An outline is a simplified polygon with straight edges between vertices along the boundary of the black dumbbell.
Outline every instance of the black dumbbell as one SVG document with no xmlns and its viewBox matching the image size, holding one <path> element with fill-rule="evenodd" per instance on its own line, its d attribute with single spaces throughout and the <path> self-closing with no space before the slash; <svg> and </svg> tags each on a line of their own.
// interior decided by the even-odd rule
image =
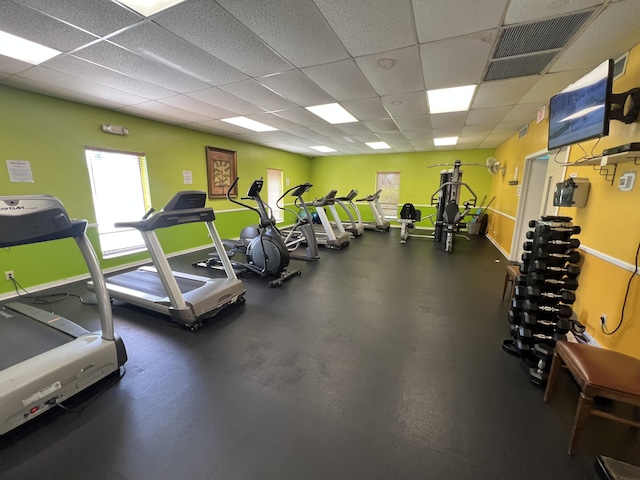
<svg viewBox="0 0 640 480">
<path fill-rule="evenodd" d="M 567 276 L 573 278 L 577 277 L 580 273 L 580 267 L 576 265 L 568 264 L 564 266 L 554 266 L 543 260 L 537 260 L 533 263 L 535 270 L 539 271 L 556 272 Z"/>
<path fill-rule="evenodd" d="M 581 233 L 581 228 L 578 226 L 573 226 L 555 227 L 548 225 L 541 225 L 539 229 L 540 233 L 559 232 L 574 234 L 577 234 Z"/>
<path fill-rule="evenodd" d="M 581 257 L 580 252 L 574 250 L 566 254 L 549 252 L 544 249 L 540 248 L 537 252 L 537 258 L 542 260 L 547 259 L 555 259 L 565 261 L 571 263 L 576 263 L 580 261 Z"/>
<path fill-rule="evenodd" d="M 580 247 L 580 242 L 578 238 L 573 238 L 566 240 L 558 240 L 550 239 L 545 236 L 539 236 L 538 239 L 538 245 L 546 245 L 565 246 L 572 249 Z"/>
<path fill-rule="evenodd" d="M 524 300 L 520 298 L 516 297 L 514 297 L 511 302 L 511 309 L 515 312 L 520 312 L 524 310 Z"/>
<path fill-rule="evenodd" d="M 525 237 L 530 240 L 534 240 L 536 237 L 536 232 L 534 231 L 527 231 Z"/>
<path fill-rule="evenodd" d="M 529 326 L 550 327 L 554 328 L 557 332 L 562 333 L 566 333 L 571 330 L 571 323 L 568 319 L 564 318 L 560 318 L 552 320 L 548 320 L 539 318 L 535 315 L 526 311 L 522 316 L 522 318 L 524 323 Z"/>
<path fill-rule="evenodd" d="M 544 285 L 552 287 L 556 287 L 560 289 L 572 290 L 576 290 L 578 287 L 578 281 L 574 278 L 565 278 L 557 279 L 545 277 L 545 275 L 540 273 L 531 273 L 528 277 L 531 284 L 536 285 Z"/>
<path fill-rule="evenodd" d="M 536 287 L 532 286 L 528 286 L 526 289 L 526 295 L 532 297 L 538 297 L 547 298 L 552 300 L 556 300 L 566 304 L 573 304 L 576 299 L 575 295 L 572 291 L 566 290 L 562 290 L 557 293 L 543 291 Z"/>
<path fill-rule="evenodd" d="M 513 309 L 509 309 L 507 315 L 508 321 L 510 325 L 520 325 L 522 322 L 522 318 L 520 314 L 520 313 L 515 312 Z"/>
<path fill-rule="evenodd" d="M 547 335 L 539 333 L 533 333 L 531 330 L 524 327 L 519 327 L 517 331 L 518 338 L 525 344 L 532 344 L 537 342 L 548 343 L 554 343 L 562 340 L 566 340 L 566 335 L 559 333 L 554 333 L 550 335 Z"/>
<path fill-rule="evenodd" d="M 543 312 L 557 315 L 560 317 L 569 317 L 574 313 L 571 307 L 567 305 L 559 304 L 555 306 L 540 304 L 536 302 L 527 299 L 523 301 L 524 310 L 531 312 Z"/>
</svg>

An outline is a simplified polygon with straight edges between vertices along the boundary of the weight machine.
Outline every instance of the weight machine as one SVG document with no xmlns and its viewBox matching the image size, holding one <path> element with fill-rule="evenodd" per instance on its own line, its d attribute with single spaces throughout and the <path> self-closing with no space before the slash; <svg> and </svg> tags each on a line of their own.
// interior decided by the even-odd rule
<svg viewBox="0 0 640 480">
<path fill-rule="evenodd" d="M 436 192 L 431 196 L 431 205 L 437 207 L 434 238 L 437 243 L 443 243 L 445 252 L 449 252 L 453 251 L 454 236 L 462 236 L 468 240 L 469 238 L 460 234 L 459 231 L 467 226 L 463 219 L 477 203 L 477 196 L 469 186 L 462 182 L 462 172 L 461 168 L 462 164 L 460 160 L 455 160 L 453 169 L 441 171 L 440 182 L 440 186 Z M 461 212 L 459 205 L 462 187 L 466 188 L 472 196 L 469 200 L 463 202 L 463 209 Z M 429 167 L 443 166 L 449 164 L 438 164 Z"/>
</svg>

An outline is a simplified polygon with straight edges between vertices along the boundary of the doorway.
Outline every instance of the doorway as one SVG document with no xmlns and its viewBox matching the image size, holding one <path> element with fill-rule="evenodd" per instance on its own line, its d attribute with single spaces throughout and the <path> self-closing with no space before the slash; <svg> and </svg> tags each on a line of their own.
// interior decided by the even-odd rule
<svg viewBox="0 0 640 480">
<path fill-rule="evenodd" d="M 559 151 L 550 152 L 546 151 L 537 152 L 526 157 L 523 170 L 522 182 L 514 229 L 513 237 L 509 260 L 519 262 L 524 251 L 523 244 L 526 240 L 526 233 L 529 229 L 528 221 L 537 219 L 544 215 L 557 215 L 558 208 L 553 206 L 553 196 L 555 184 L 563 181 L 566 170 L 566 163 L 568 159 L 568 148 L 564 148 Z"/>
</svg>

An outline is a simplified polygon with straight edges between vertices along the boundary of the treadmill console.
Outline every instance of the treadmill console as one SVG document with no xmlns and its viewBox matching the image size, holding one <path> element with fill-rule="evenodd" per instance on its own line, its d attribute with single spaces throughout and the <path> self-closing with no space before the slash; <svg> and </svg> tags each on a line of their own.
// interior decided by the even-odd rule
<svg viewBox="0 0 640 480">
<path fill-rule="evenodd" d="M 180 191 L 174 195 L 174 197 L 167 203 L 163 209 L 163 211 L 171 211 L 204 208 L 206 203 L 206 192 L 202 191 Z"/>
</svg>

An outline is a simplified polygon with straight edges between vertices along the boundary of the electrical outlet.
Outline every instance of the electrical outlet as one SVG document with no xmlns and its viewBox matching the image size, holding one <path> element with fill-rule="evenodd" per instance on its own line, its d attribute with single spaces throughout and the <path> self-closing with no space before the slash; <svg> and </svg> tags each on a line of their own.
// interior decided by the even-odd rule
<svg viewBox="0 0 640 480">
<path fill-rule="evenodd" d="M 607 317 L 606 313 L 602 313 L 600 317 L 601 326 L 605 327 L 604 326 L 606 325 Z"/>
<path fill-rule="evenodd" d="M 5 271 L 5 278 L 8 282 L 9 281 L 14 279 L 14 272 L 10 270 L 11 271 Z"/>
</svg>

